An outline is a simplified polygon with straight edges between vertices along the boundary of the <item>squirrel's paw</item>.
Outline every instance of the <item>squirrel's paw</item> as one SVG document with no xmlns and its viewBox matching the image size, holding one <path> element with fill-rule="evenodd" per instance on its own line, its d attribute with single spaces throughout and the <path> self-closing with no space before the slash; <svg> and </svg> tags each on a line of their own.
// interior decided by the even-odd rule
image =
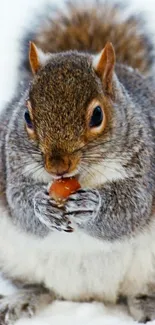
<svg viewBox="0 0 155 325">
<path fill-rule="evenodd" d="M 99 193 L 97 190 L 81 189 L 74 194 L 70 196 L 65 205 L 66 216 L 75 222 L 79 225 L 81 225 L 86 222 L 89 222 L 90 219 L 94 218 L 98 215 L 101 205 L 101 198 Z M 72 218 L 73 216 L 74 220 Z"/>
<path fill-rule="evenodd" d="M 54 300 L 52 294 L 48 293 L 44 291 L 42 293 L 39 289 L 33 290 L 25 290 L 23 289 L 18 292 L 8 296 L 6 296 L 0 299 L 0 325 L 12 325 L 19 319 L 23 317 L 31 317 L 38 311 L 42 308 L 46 306 L 51 302 Z"/>
<path fill-rule="evenodd" d="M 136 321 L 140 322 L 141 323 L 145 323 L 149 321 L 151 321 L 155 319 L 155 293 L 154 295 L 148 296 L 147 295 L 143 295 L 136 297 L 132 297 L 128 298 L 128 306 L 130 313 Z"/>
<path fill-rule="evenodd" d="M 70 225 L 71 223 L 67 217 L 68 216 L 64 216 L 64 212 L 62 208 L 58 207 L 53 199 L 50 198 L 50 197 L 46 191 L 40 191 L 35 194 L 34 199 L 34 211 L 36 216 L 40 221 L 40 222 L 44 224 L 48 229 L 53 230 L 55 229 L 61 231 L 72 232 L 73 230 Z"/>
</svg>

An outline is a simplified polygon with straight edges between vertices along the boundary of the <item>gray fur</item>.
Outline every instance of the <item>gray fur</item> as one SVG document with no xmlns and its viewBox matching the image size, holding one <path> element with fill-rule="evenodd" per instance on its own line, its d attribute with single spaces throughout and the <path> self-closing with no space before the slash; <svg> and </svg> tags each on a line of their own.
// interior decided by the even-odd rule
<svg viewBox="0 0 155 325">
<path fill-rule="evenodd" d="M 155 181 L 154 172 L 154 120 L 155 116 L 154 111 L 155 99 L 151 87 L 147 86 L 147 80 L 134 71 L 122 66 L 117 66 L 117 74 L 122 84 L 119 84 L 119 91 L 117 94 L 118 80 L 115 91 L 116 101 L 114 105 L 115 115 L 115 124 L 107 140 L 102 142 L 98 141 L 85 147 L 82 153 L 82 161 L 90 171 L 93 166 L 94 162 L 99 164 L 103 157 L 110 160 L 118 158 L 125 169 L 128 176 L 125 180 L 120 180 L 106 183 L 103 187 L 96 189 L 84 189 L 71 196 L 67 202 L 65 207 L 65 211 L 57 208 L 46 192 L 46 184 L 32 179 L 31 174 L 27 176 L 23 174 L 23 168 L 27 164 L 38 161 L 42 164 L 42 159 L 41 154 L 33 142 L 29 140 L 24 127 L 24 123 L 23 114 L 25 109 L 24 102 L 27 95 L 27 90 L 23 92 L 20 100 L 12 104 L 5 112 L 1 118 L 2 123 L 1 134 L 1 175 L 3 175 L 3 188 L 6 192 L 7 203 L 10 210 L 13 222 L 24 231 L 28 231 L 37 236 L 45 236 L 51 231 L 63 230 L 70 232 L 69 219 L 83 231 L 102 240 L 114 241 L 118 239 L 128 238 L 137 234 L 147 227 L 151 220 L 152 216 L 151 212 L 154 196 Z M 20 314 L 18 304 L 17 312 L 11 312 L 10 320 L 13 317 L 18 318 Z M 149 316 L 147 312 L 138 320 L 144 320 L 145 316 L 151 318 L 154 313 Z M 150 301 L 147 311 L 150 310 L 150 304 L 154 303 L 154 298 L 148 301 Z M 129 308 L 131 312 L 131 298 L 129 301 Z M 8 309 L 4 315 L 7 320 Z M 142 308 L 140 303 L 137 308 Z M 134 302 L 134 307 L 138 304 Z M 9 324 L 6 320 L 5 324 Z"/>
<path fill-rule="evenodd" d="M 39 238 L 46 236 L 52 231 L 72 231 L 71 222 L 84 232 L 103 241 L 107 240 L 111 242 L 128 240 L 140 233 L 148 227 L 152 221 L 155 191 L 155 167 L 154 162 L 155 152 L 155 143 L 154 139 L 155 133 L 155 115 L 154 111 L 155 99 L 153 88 L 150 82 L 135 71 L 119 64 L 116 68 L 117 80 L 116 76 L 113 85 L 115 97 L 113 104 L 113 117 L 112 126 L 106 138 L 98 138 L 81 149 L 81 161 L 80 165 L 81 177 L 85 177 L 85 169 L 94 174 L 96 164 L 100 165 L 103 160 L 107 162 L 119 160 L 127 175 L 124 179 L 106 182 L 103 186 L 96 187 L 92 189 L 88 188 L 79 191 L 71 196 L 63 209 L 58 208 L 48 195 L 46 190 L 48 182 L 40 181 L 40 176 L 34 180 L 32 176 L 35 172 L 35 168 L 27 175 L 24 168 L 33 163 L 39 164 L 41 173 L 43 169 L 43 158 L 40 150 L 33 141 L 29 139 L 25 128 L 23 115 L 25 110 L 25 101 L 29 92 L 29 75 L 21 85 L 20 93 L 14 101 L 2 114 L 0 124 L 0 136 L 1 158 L 0 165 L 1 191 L 6 192 L 6 208 L 9 209 L 12 221 L 21 231 L 30 233 Z M 24 299 L 19 301 L 15 299 L 16 305 L 6 299 L 0 303 L 1 317 L 4 324 L 8 324 L 21 316 L 24 301 L 28 304 L 27 314 L 38 304 L 38 295 L 31 291 L 31 301 L 29 294 L 24 292 Z M 61 59 L 70 66 L 71 59 L 74 67 L 75 59 L 78 73 L 82 75 L 80 68 L 82 63 L 90 68 L 89 73 L 89 82 L 94 79 L 94 88 L 97 84 L 102 94 L 101 83 L 91 72 L 90 56 L 72 52 L 59 55 L 59 66 Z M 140 300 L 138 304 L 141 314 L 138 320 L 154 319 L 154 295 L 152 299 Z M 70 82 L 68 90 L 72 96 L 74 114 L 78 122 L 79 113 L 76 109 L 79 93 L 75 94 L 75 89 Z M 59 124 L 55 120 L 53 134 L 65 138 L 65 129 L 58 133 Z M 133 307 L 137 307 L 137 298 L 128 299 L 130 310 L 134 316 Z M 77 127 L 73 126 L 73 133 L 78 137 L 76 132 L 81 129 L 76 121 Z M 54 104 L 61 110 L 61 102 L 59 101 Z M 60 118 L 63 127 L 64 120 Z M 70 137 L 66 133 L 67 141 Z M 82 83 L 78 89 L 83 88 Z M 84 84 L 87 79 L 85 74 Z M 66 102 L 70 101 L 67 96 Z M 58 59 L 56 54 L 54 60 Z M 48 115 L 48 105 L 46 109 Z M 63 101 L 65 98 L 63 92 Z"/>
<path fill-rule="evenodd" d="M 147 226 L 151 219 L 151 212 L 154 193 L 154 158 L 154 107 L 155 99 L 152 91 L 147 86 L 147 81 L 137 73 L 129 70 L 125 67 L 121 66 L 117 68 L 118 76 L 122 82 L 128 78 L 128 83 L 129 93 L 120 85 L 116 103 L 114 103 L 115 115 L 115 124 L 107 140 L 102 140 L 98 139 L 84 147 L 82 151 L 81 167 L 83 163 L 92 172 L 94 163 L 102 161 L 103 157 L 108 162 L 117 158 L 122 164 L 128 176 L 125 180 L 114 181 L 110 183 L 104 184 L 103 188 L 98 189 L 100 194 L 102 203 L 100 209 L 95 208 L 95 204 L 91 199 L 91 195 L 85 195 L 84 191 L 80 192 L 67 201 L 70 206 L 70 215 L 71 213 L 72 199 L 82 199 L 83 196 L 87 198 L 87 202 L 88 206 L 93 206 L 98 213 L 93 223 L 90 215 L 91 222 L 85 223 L 81 227 L 90 234 L 104 239 L 114 240 L 126 236 L 134 235 L 143 228 Z M 24 175 L 24 167 L 29 164 L 35 162 L 39 162 L 42 169 L 43 167 L 42 157 L 39 150 L 33 142 L 29 140 L 25 129 L 23 116 L 25 109 L 25 99 L 27 96 L 27 90 L 20 101 L 11 107 L 8 113 L 10 118 L 9 124 L 6 129 L 5 140 L 5 147 L 1 156 L 7 160 L 3 163 L 2 168 L 6 168 L 6 189 L 7 199 L 13 220 L 17 224 L 26 231 L 30 231 L 37 235 L 45 235 L 51 227 L 45 226 L 45 222 L 40 221 L 39 212 L 43 218 L 42 213 L 46 199 L 48 207 L 46 213 L 46 218 L 48 217 L 52 226 L 51 207 L 52 201 L 46 195 L 45 183 L 38 182 L 29 176 Z M 61 210 L 57 209 L 57 217 L 63 229 L 65 222 L 67 227 L 69 221 L 63 216 Z M 135 90 L 135 85 L 139 83 L 141 89 Z M 134 90 L 134 94 L 130 93 L 130 86 Z M 7 113 L 3 118 L 3 124 L 7 117 Z M 53 205 L 53 212 L 57 208 Z M 83 214 L 83 208 L 81 204 L 81 211 Z M 36 200 L 39 194 L 39 201 Z M 73 211 L 74 216 L 77 214 Z"/>
</svg>

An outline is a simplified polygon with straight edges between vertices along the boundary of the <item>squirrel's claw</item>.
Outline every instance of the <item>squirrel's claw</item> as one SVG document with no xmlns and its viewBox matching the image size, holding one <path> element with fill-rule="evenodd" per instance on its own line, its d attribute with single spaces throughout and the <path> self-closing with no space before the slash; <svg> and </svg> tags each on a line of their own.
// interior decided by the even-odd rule
<svg viewBox="0 0 155 325">
<path fill-rule="evenodd" d="M 76 193 L 70 196 L 65 205 L 65 216 L 73 220 L 78 224 L 89 221 L 90 218 L 96 217 L 99 211 L 101 204 L 100 195 L 98 191 L 96 190 L 82 190 L 84 189 L 80 190 Z"/>
<path fill-rule="evenodd" d="M 64 214 L 64 212 L 62 208 L 58 207 L 57 206 L 54 200 L 52 200 L 46 192 L 42 191 L 38 192 L 37 192 L 34 198 L 34 209 L 35 215 L 41 223 L 43 223 L 48 229 L 68 232 L 72 232 L 74 230 L 73 229 L 70 225 L 71 223 L 69 219 Z"/>
</svg>

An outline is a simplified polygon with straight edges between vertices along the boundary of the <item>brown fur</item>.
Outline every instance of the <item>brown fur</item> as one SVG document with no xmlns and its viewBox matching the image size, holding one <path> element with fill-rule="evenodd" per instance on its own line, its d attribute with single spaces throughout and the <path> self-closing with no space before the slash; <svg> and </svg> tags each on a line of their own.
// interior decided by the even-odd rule
<svg viewBox="0 0 155 325">
<path fill-rule="evenodd" d="M 82 147 L 92 141 L 101 141 L 97 138 L 106 138 L 108 133 L 111 128 L 113 112 L 111 101 L 114 97 L 114 78 L 115 52 L 111 43 L 106 41 L 113 41 L 115 47 L 117 60 L 137 68 L 143 72 L 147 72 L 151 64 L 151 59 L 150 44 L 144 36 L 142 37 L 138 27 L 140 23 L 133 17 L 125 21 L 122 20 L 123 14 L 117 6 L 112 7 L 107 4 L 95 3 L 94 7 L 76 6 L 72 2 L 67 5 L 68 13 L 60 13 L 55 18 L 49 22 L 49 27 L 37 35 L 35 42 L 39 47 L 47 52 L 53 53 L 48 59 L 47 64 L 38 71 L 33 80 L 30 92 L 30 98 L 32 109 L 32 116 L 35 129 L 32 137 L 37 139 L 40 148 L 44 156 L 44 161 L 45 167 L 48 172 L 61 175 L 64 173 L 70 173 L 76 169 L 82 153 Z M 104 121 L 100 128 L 93 130 L 89 130 L 88 115 L 89 107 L 93 101 L 99 102 L 104 112 Z M 30 53 L 30 63 L 33 73 L 38 62 L 37 69 L 40 63 L 36 47 L 31 44 Z M 95 68 L 92 63 L 92 53 L 103 51 Z M 91 110 L 93 114 L 93 108 Z"/>
<path fill-rule="evenodd" d="M 35 73 L 37 72 L 40 67 L 40 66 L 39 62 L 37 58 L 37 50 L 35 44 L 32 42 L 30 42 L 29 56 L 29 60 L 32 72 Z"/>
<path fill-rule="evenodd" d="M 77 1 L 68 3 L 67 8 L 67 12 L 59 12 L 49 21 L 48 25 L 44 29 L 41 25 L 41 30 L 34 40 L 35 44 L 46 52 L 57 52 L 71 50 L 86 51 L 94 53 L 101 51 L 107 41 L 109 41 L 113 43 L 116 53 L 117 61 L 139 69 L 143 73 L 147 73 L 152 64 L 153 58 L 153 48 L 148 36 L 144 34 L 144 22 L 138 17 L 131 16 L 127 19 L 123 20 L 124 12 L 119 6 L 110 5 L 110 4 L 98 1 L 93 6 L 82 3 L 81 7 Z"/>
<path fill-rule="evenodd" d="M 72 172 L 78 164 L 81 154 L 81 147 L 93 139 L 101 136 L 105 138 L 108 129 L 110 128 L 111 112 L 110 99 L 106 98 L 103 85 L 102 77 L 99 79 L 92 65 L 92 56 L 83 54 L 76 52 L 67 52 L 53 55 L 49 63 L 38 72 L 34 77 L 30 91 L 31 112 L 32 114 L 36 137 L 45 159 L 45 166 L 48 172 L 60 174 L 64 172 Z M 105 121 L 101 130 L 95 133 L 90 132 L 87 120 L 89 107 L 93 100 L 100 103 L 104 109 Z M 98 105 L 94 104 L 94 108 Z"/>
<path fill-rule="evenodd" d="M 115 64 L 115 52 L 112 43 L 108 42 L 107 43 L 104 49 L 105 50 L 102 50 L 100 59 L 96 68 L 96 71 L 99 77 L 102 77 L 103 82 L 105 85 L 105 89 L 107 93 L 112 94 L 112 80 L 113 72 Z"/>
</svg>

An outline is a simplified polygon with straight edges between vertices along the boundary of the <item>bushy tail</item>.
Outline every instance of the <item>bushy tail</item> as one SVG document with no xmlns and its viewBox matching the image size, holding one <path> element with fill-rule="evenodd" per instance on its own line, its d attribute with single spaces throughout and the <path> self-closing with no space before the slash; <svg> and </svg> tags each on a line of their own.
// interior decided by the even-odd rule
<svg viewBox="0 0 155 325">
<path fill-rule="evenodd" d="M 40 30 L 33 40 L 37 46 L 41 48 L 46 52 L 53 52 L 64 51 L 72 49 L 73 50 L 86 51 L 94 53 L 99 52 L 104 46 L 107 41 L 111 41 L 113 43 L 116 53 L 117 62 L 123 63 L 138 69 L 143 73 L 147 73 L 152 65 L 153 61 L 153 46 L 150 40 L 148 33 L 145 32 L 144 23 L 140 17 L 133 15 L 127 18 L 124 18 L 124 9 L 117 5 L 109 4 L 102 1 L 97 1 L 92 4 L 85 3 L 82 5 L 77 2 L 79 1 L 74 1 L 66 3 L 66 10 L 61 12 L 59 11 L 53 18 L 49 19 L 48 23 L 45 28 L 43 25 Z"/>
</svg>

